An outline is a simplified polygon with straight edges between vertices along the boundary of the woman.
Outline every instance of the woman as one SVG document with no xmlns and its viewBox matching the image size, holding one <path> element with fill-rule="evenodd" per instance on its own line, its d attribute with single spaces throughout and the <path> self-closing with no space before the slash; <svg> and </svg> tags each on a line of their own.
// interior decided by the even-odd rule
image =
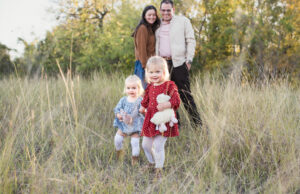
<svg viewBox="0 0 300 194">
<path fill-rule="evenodd" d="M 146 65 L 147 61 L 150 57 L 155 55 L 155 30 L 159 27 L 160 23 L 160 19 L 158 17 L 156 8 L 152 5 L 149 5 L 144 8 L 141 19 L 135 30 L 133 34 L 135 47 L 135 56 L 136 58 L 134 74 L 138 76 L 142 81 L 143 86 L 145 89 L 147 85 L 145 81 L 145 71 L 144 69 Z"/>
</svg>

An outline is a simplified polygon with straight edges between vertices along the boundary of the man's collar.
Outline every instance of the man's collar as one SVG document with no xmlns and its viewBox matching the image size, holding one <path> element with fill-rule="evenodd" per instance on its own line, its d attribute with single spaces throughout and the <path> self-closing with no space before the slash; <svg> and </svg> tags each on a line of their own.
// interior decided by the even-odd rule
<svg viewBox="0 0 300 194">
<path fill-rule="evenodd" d="M 169 23 L 168 24 L 172 23 L 173 22 L 175 17 L 177 16 L 175 15 L 173 15 Z M 167 23 L 165 22 L 164 22 L 162 18 L 161 17 L 161 22 L 164 23 Z"/>
<path fill-rule="evenodd" d="M 161 21 L 162 25 L 166 25 L 171 23 L 171 21 L 167 22 L 162 21 L 162 23 Z"/>
</svg>

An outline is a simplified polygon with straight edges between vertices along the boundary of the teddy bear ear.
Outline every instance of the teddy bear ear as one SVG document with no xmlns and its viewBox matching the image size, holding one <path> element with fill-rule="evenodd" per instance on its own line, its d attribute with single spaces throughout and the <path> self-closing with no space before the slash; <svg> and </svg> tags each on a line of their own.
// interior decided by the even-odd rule
<svg viewBox="0 0 300 194">
<path fill-rule="evenodd" d="M 165 95 L 166 94 L 162 93 L 157 96 L 157 97 L 161 98 L 165 96 Z"/>
<path fill-rule="evenodd" d="M 169 101 L 171 97 L 167 95 L 164 95 L 164 99 L 168 101 Z"/>
</svg>

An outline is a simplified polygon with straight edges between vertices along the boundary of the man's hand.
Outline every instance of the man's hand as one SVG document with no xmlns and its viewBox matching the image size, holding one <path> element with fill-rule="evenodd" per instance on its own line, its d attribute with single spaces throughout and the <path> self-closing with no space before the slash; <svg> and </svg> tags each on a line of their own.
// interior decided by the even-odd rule
<svg viewBox="0 0 300 194">
<path fill-rule="evenodd" d="M 189 72 L 191 68 L 191 62 L 190 61 L 186 61 L 186 65 Z"/>
</svg>

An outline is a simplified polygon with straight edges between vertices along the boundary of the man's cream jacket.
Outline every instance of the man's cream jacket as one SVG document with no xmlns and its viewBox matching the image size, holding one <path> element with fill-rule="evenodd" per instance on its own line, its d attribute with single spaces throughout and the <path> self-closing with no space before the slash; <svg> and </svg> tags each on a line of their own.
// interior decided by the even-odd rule
<svg viewBox="0 0 300 194">
<path fill-rule="evenodd" d="M 172 58 L 173 66 L 176 67 L 183 65 L 183 63 L 189 60 L 192 61 L 194 56 L 196 43 L 194 35 L 194 31 L 191 24 L 189 19 L 183 16 L 173 16 L 171 21 L 170 24 L 171 24 L 170 31 L 170 43 Z M 159 51 L 159 36 L 160 28 L 158 28 L 155 33 L 156 39 L 156 45 L 155 49 L 156 51 L 156 55 L 160 56 Z"/>
</svg>

